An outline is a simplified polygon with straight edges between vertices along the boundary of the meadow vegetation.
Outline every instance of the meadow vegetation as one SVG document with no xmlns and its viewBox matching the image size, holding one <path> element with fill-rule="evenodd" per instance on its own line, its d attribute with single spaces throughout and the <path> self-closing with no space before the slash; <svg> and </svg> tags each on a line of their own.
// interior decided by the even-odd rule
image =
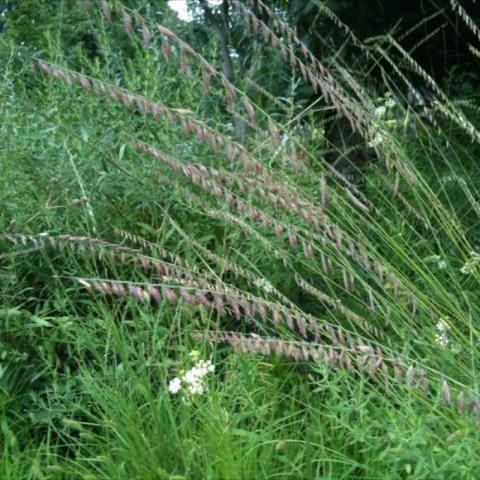
<svg viewBox="0 0 480 480">
<path fill-rule="evenodd" d="M 45 10 L 31 25 L 13 10 L 0 40 L 0 479 L 180 480 L 185 479 L 475 479 L 480 475 L 479 317 L 480 233 L 480 89 L 438 84 L 390 34 L 363 42 L 322 3 L 313 1 L 325 20 L 343 30 L 381 81 L 371 84 L 369 70 L 354 69 L 333 54 L 326 63 L 314 56 L 278 11 L 257 0 L 229 0 L 232 16 L 256 42 L 254 62 L 270 65 L 290 92 L 281 97 L 247 76 L 229 80 L 219 66 L 216 41 L 195 42 L 195 35 L 166 9 L 160 17 L 149 7 L 131 8 L 116 0 L 62 2 L 56 11 Z M 471 56 L 479 60 L 480 33 L 468 10 L 454 0 L 448 8 L 472 32 Z M 351 141 L 334 141 L 327 129 L 341 122 Z M 413 76 L 432 92 L 428 99 L 412 82 Z M 25 29 L 32 29 L 32 45 L 22 41 Z M 248 132 L 236 139 L 239 121 Z"/>
</svg>

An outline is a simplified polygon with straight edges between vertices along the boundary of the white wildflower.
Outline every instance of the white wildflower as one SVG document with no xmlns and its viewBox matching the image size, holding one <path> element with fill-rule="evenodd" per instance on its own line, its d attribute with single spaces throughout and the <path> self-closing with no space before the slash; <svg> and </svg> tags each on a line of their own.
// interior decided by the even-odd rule
<svg viewBox="0 0 480 480">
<path fill-rule="evenodd" d="M 436 343 L 440 345 L 442 348 L 446 348 L 448 345 L 449 339 L 448 341 L 448 337 L 446 334 L 438 335 L 438 333 L 435 337 Z"/>
<path fill-rule="evenodd" d="M 460 269 L 461 273 L 466 274 L 466 275 L 474 272 L 476 268 L 480 262 L 480 255 L 474 251 L 470 252 L 471 257 Z"/>
<path fill-rule="evenodd" d="M 205 389 L 203 384 L 199 382 L 197 382 L 187 385 L 187 389 L 190 394 L 193 395 L 201 395 L 204 393 Z"/>
<path fill-rule="evenodd" d="M 442 259 L 438 261 L 438 267 L 439 269 L 443 269 L 447 268 L 448 264 L 448 262 L 447 261 Z"/>
<path fill-rule="evenodd" d="M 385 137 L 385 135 L 381 132 L 377 132 L 374 137 L 368 144 L 369 147 L 375 147 L 382 143 L 384 141 Z"/>
<path fill-rule="evenodd" d="M 199 352 L 194 350 L 190 353 L 189 357 L 195 361 L 194 366 L 188 370 L 182 371 L 180 377 L 172 380 L 169 385 L 169 391 L 172 393 L 176 393 L 183 387 L 188 395 L 201 395 L 206 391 L 205 378 L 208 373 L 212 373 L 215 371 L 215 367 L 210 360 L 198 360 Z"/>
<path fill-rule="evenodd" d="M 374 113 L 377 118 L 383 118 L 385 115 L 386 111 L 386 107 L 382 105 L 376 108 Z"/>
<path fill-rule="evenodd" d="M 392 98 L 388 98 L 390 99 L 386 100 L 385 104 L 384 104 L 386 108 L 392 108 L 396 106 L 396 101 Z"/>
<path fill-rule="evenodd" d="M 180 378 L 176 377 L 177 378 L 172 379 L 169 383 L 168 389 L 170 393 L 175 394 L 181 389 L 182 385 Z"/>
<path fill-rule="evenodd" d="M 443 333 L 447 333 L 446 332 L 449 328 L 448 324 L 445 323 L 445 321 L 441 320 L 438 323 L 437 321 L 436 327 L 439 332 L 443 334 Z"/>
<path fill-rule="evenodd" d="M 450 328 L 447 322 L 449 317 L 444 318 L 446 319 L 441 319 L 437 322 L 436 327 L 436 328 L 439 333 L 435 335 L 435 340 L 437 344 L 443 348 L 445 348 L 448 346 L 449 342 L 448 336 L 447 332 Z"/>
<path fill-rule="evenodd" d="M 272 293 L 274 289 L 274 288 L 271 283 L 267 280 L 262 278 L 256 278 L 254 282 L 256 287 L 263 289 L 266 293 Z"/>
</svg>

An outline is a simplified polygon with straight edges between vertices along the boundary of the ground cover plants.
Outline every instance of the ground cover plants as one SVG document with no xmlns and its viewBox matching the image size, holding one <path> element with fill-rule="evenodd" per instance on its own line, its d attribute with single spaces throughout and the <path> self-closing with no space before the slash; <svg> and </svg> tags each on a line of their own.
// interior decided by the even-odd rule
<svg viewBox="0 0 480 480">
<path fill-rule="evenodd" d="M 336 54 L 317 59 L 279 10 L 257 0 L 229 0 L 229 15 L 255 43 L 247 75 L 228 76 L 218 60 L 218 42 L 197 35 L 165 8 L 158 14 L 150 2 L 61 2 L 31 18 L 32 44 L 18 38 L 25 20 L 14 8 L 6 14 L 7 28 L 1 38 L 0 211 L 0 479 L 252 479 L 256 478 L 395 479 L 474 479 L 480 474 L 479 448 L 480 396 L 478 378 L 480 341 L 478 283 L 480 279 L 479 104 L 479 90 L 440 85 L 391 34 L 362 41 L 323 2 L 312 1 L 322 18 L 344 32 L 368 67 L 352 67 Z M 452 1 L 447 11 L 473 35 L 469 47 L 474 62 L 478 57 L 480 34 L 467 6 Z M 279 78 L 269 86 L 254 75 L 267 63 Z M 289 94 L 274 93 L 279 84 Z M 341 142 L 332 131 L 346 133 Z"/>
</svg>

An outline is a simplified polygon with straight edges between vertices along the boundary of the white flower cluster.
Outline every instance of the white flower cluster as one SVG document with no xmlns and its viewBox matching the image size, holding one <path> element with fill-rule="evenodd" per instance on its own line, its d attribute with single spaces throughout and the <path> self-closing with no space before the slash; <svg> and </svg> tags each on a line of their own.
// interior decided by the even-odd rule
<svg viewBox="0 0 480 480">
<path fill-rule="evenodd" d="M 255 286 L 262 289 L 267 293 L 271 293 L 274 291 L 274 287 L 273 286 L 268 280 L 261 278 L 256 278 L 254 284 L 255 282 Z"/>
<path fill-rule="evenodd" d="M 387 111 L 386 106 L 382 105 L 376 108 L 374 113 L 376 118 L 382 118 L 385 116 L 386 112 Z"/>
<path fill-rule="evenodd" d="M 381 103 L 374 111 L 374 120 L 372 125 L 374 134 L 368 144 L 369 147 L 375 147 L 383 143 L 387 140 L 387 136 L 388 128 L 385 131 L 384 127 L 394 127 L 396 124 L 396 120 L 390 118 L 393 113 L 392 111 L 396 105 L 396 101 L 388 91 L 382 98 L 376 99 Z"/>
<path fill-rule="evenodd" d="M 188 370 L 180 372 L 180 376 L 172 379 L 169 383 L 168 389 L 171 394 L 175 394 L 183 389 L 188 395 L 200 395 L 204 393 L 206 389 L 205 382 L 205 378 L 208 373 L 214 372 L 215 367 L 210 360 L 197 360 L 193 367 Z M 192 352 L 191 356 L 195 358 L 196 356 L 196 352 Z"/>
<path fill-rule="evenodd" d="M 377 131 L 375 134 L 374 138 L 368 142 L 368 146 L 373 148 L 379 145 L 384 142 L 385 138 L 386 138 L 385 134 L 380 131 Z"/>
<path fill-rule="evenodd" d="M 471 254 L 470 252 L 471 257 L 463 266 L 460 270 L 463 274 L 468 274 L 473 273 L 480 262 L 480 254 L 477 253 L 472 251 Z"/>
<path fill-rule="evenodd" d="M 440 259 L 437 264 L 439 269 L 446 269 L 448 266 L 448 262 L 446 260 L 442 259 Z"/>
<path fill-rule="evenodd" d="M 438 267 L 438 268 L 442 270 L 447 268 L 449 265 L 447 260 L 443 259 L 442 258 L 441 256 L 437 255 L 432 255 L 427 257 L 426 256 L 423 260 L 427 263 L 436 263 Z"/>
<path fill-rule="evenodd" d="M 439 333 L 434 337 L 436 341 L 442 348 L 446 348 L 448 345 L 449 341 L 447 333 L 449 326 L 442 320 L 441 320 L 436 324 L 436 328 Z"/>
<path fill-rule="evenodd" d="M 387 109 L 391 109 L 395 107 L 396 106 L 396 102 L 395 99 L 394 99 L 389 96 L 385 97 L 387 98 L 384 104 L 384 105 Z"/>
</svg>

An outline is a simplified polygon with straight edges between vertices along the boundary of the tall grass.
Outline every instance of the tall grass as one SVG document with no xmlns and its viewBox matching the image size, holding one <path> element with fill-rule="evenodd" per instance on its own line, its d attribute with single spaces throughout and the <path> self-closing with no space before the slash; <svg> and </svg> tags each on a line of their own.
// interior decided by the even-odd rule
<svg viewBox="0 0 480 480">
<path fill-rule="evenodd" d="M 132 10 L 116 1 L 80 2 L 63 18 L 95 37 L 100 54 L 92 60 L 83 49 L 66 50 L 59 33 L 48 29 L 43 52 L 1 38 L 2 69 L 0 215 L 1 344 L 0 379 L 1 478 L 119 478 L 157 479 L 212 478 L 476 478 L 480 467 L 476 457 L 480 403 L 478 392 L 478 211 L 478 97 L 452 99 L 394 38 L 387 36 L 363 43 L 323 4 L 319 7 L 328 19 L 345 30 L 367 60 L 379 67 L 384 83 L 374 92 L 366 83 L 367 72 L 354 72 L 337 60 L 323 64 L 300 41 L 295 31 L 261 1 L 232 2 L 232 10 L 261 45 L 259 58 L 283 60 L 292 91 L 287 115 L 271 91 L 250 91 L 255 77 L 232 84 L 216 67 L 214 46 L 195 48 L 186 41 L 185 28 L 168 16 L 160 26 L 149 11 Z M 217 371 L 207 377 L 203 396 L 169 392 L 168 383 L 192 367 L 197 357 L 213 360 Z M 428 119 L 405 101 L 412 71 L 435 92 Z M 319 121 L 331 111 L 348 124 L 357 141 L 341 145 L 331 140 Z M 298 84 L 308 85 L 317 99 L 309 105 L 296 104 Z M 235 118 L 250 125 L 247 137 L 234 140 Z M 454 11 L 476 32 L 465 9 L 453 1 Z M 324 160 L 328 151 L 343 160 L 338 168 Z M 352 151 L 364 156 L 363 166 L 353 160 Z"/>
</svg>

